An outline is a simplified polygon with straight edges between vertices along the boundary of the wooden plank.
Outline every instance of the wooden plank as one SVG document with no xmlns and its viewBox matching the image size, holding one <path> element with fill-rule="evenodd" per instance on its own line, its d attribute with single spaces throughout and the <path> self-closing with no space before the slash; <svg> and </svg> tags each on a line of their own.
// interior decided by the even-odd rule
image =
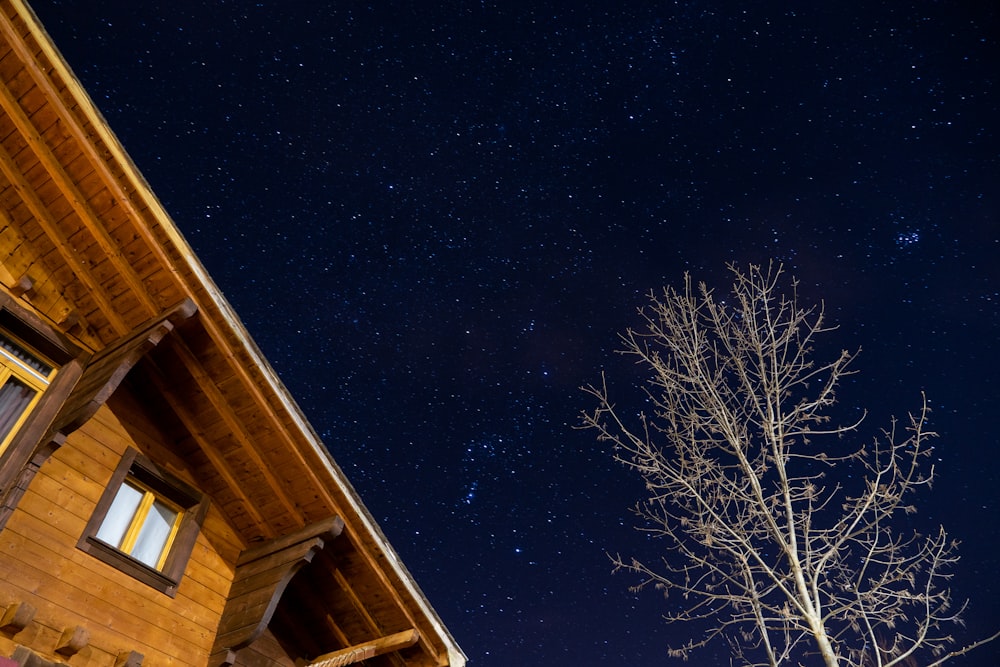
<svg viewBox="0 0 1000 667">
<path fill-rule="evenodd" d="M 106 481 L 103 477 L 100 482 L 89 482 L 75 475 L 75 471 L 60 462 L 46 466 L 29 488 L 24 501 L 23 512 L 39 521 L 36 527 L 40 537 L 46 536 L 50 542 L 74 545 L 92 513 Z M 209 545 L 213 535 L 206 532 L 203 525 L 202 535 L 198 540 L 181 582 L 180 595 L 185 595 L 213 609 L 215 614 L 220 614 L 224 606 L 233 570 Z M 225 527 L 225 522 L 216 518 L 209 522 L 208 527 Z M 238 553 L 238 545 L 230 548 L 229 563 L 234 561 Z M 232 540 L 231 531 L 226 530 L 225 541 Z M 63 479 L 75 479 L 71 486 Z"/>
<path fill-rule="evenodd" d="M 182 646 L 182 650 L 172 657 L 185 659 L 198 654 L 207 655 L 213 615 L 198 614 L 196 606 L 184 601 L 174 609 L 165 609 L 156 604 L 147 587 L 125 576 L 108 578 L 86 567 L 86 562 L 75 563 L 68 559 L 57 559 L 59 563 L 53 562 L 49 549 L 20 534 L 6 535 L 10 531 L 5 529 L 2 544 L 16 549 L 23 559 L 17 564 L 16 575 L 7 582 L 5 596 L 28 600 L 39 609 L 37 617 L 54 619 L 55 625 L 66 627 L 81 624 L 91 629 L 101 644 L 142 642 L 147 649 L 139 651 L 148 654 L 166 652 L 164 646 Z M 107 573 L 117 573 L 109 567 Z M 98 635 L 108 639 L 98 639 Z"/>
<path fill-rule="evenodd" d="M 2 541 L 6 547 L 17 551 L 16 564 L 17 580 L 11 582 L 56 606 L 84 616 L 102 625 L 119 627 L 141 636 L 147 625 L 181 620 L 185 635 L 201 635 L 206 628 L 212 630 L 219 617 L 218 612 L 185 595 L 172 599 L 80 552 L 74 550 L 59 556 L 52 555 L 53 540 L 39 532 L 29 535 L 17 532 Z M 76 608 L 70 603 L 87 604 Z"/>
</svg>

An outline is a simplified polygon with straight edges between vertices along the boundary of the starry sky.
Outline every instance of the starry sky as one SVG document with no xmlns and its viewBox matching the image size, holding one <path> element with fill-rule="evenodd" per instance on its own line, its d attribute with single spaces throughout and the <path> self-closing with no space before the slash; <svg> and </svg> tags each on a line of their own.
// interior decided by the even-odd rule
<svg viewBox="0 0 1000 667">
<path fill-rule="evenodd" d="M 938 482 L 920 501 L 919 527 L 932 531 L 942 521 L 963 544 L 954 584 L 957 598 L 973 597 L 962 638 L 975 640 L 1000 626 L 1000 468 L 998 464 L 1000 285 L 1000 44 L 1000 9 L 994 1 L 847 0 L 835 3 L 511 1 L 392 2 L 34 0 L 31 4 L 102 112 L 351 480 L 474 666 L 672 665 L 664 650 L 692 630 L 660 621 L 665 602 L 657 593 L 630 594 L 628 575 L 612 575 L 607 552 L 655 556 L 658 546 L 635 531 L 629 511 L 643 485 L 586 432 L 573 429 L 591 402 L 578 389 L 606 373 L 624 392 L 642 378 L 614 349 L 651 288 L 680 284 L 684 272 L 725 289 L 727 263 L 781 261 L 801 282 L 800 293 L 841 326 L 816 351 L 821 356 L 861 346 L 860 371 L 839 393 L 846 408 L 869 408 L 866 436 L 930 396 Z M 995 645 L 949 664 L 979 667 L 998 664 Z M 724 645 L 695 657 L 702 664 L 729 665 Z"/>
</svg>

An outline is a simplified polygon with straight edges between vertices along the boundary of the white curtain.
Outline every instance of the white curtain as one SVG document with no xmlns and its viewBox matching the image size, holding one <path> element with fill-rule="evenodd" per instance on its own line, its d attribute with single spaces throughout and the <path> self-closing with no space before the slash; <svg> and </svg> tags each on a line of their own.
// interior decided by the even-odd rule
<svg viewBox="0 0 1000 667">
<path fill-rule="evenodd" d="M 127 484 L 122 484 L 96 535 L 97 538 L 114 547 L 119 548 L 142 500 L 144 495 L 142 491 Z"/>
<path fill-rule="evenodd" d="M 155 501 L 148 514 L 143 524 L 131 554 L 136 559 L 152 567 L 156 568 L 170 536 L 173 525 L 177 517 L 177 513 L 159 501 Z"/>
</svg>

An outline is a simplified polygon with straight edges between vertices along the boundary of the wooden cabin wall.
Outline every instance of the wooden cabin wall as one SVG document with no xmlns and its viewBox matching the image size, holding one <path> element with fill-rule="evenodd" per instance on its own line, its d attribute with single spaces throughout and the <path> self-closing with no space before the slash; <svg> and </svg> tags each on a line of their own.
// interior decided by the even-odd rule
<svg viewBox="0 0 1000 667">
<path fill-rule="evenodd" d="M 295 667 L 295 662 L 285 651 L 269 629 L 268 629 L 250 646 L 238 651 L 234 667 Z"/>
<path fill-rule="evenodd" d="M 210 508 L 175 598 L 169 597 L 75 547 L 113 471 L 129 445 L 193 486 L 199 485 L 170 447 L 171 439 L 159 426 L 155 417 L 134 398 L 127 385 L 122 385 L 113 397 L 43 465 L 0 536 L 0 607 L 25 602 L 38 609 L 33 621 L 17 634 L 0 632 L 0 655 L 9 656 L 17 645 L 27 646 L 46 659 L 67 661 L 53 651 L 62 633 L 80 626 L 90 633 L 89 645 L 68 660 L 75 667 L 113 667 L 119 654 L 135 651 L 144 655 L 143 666 L 206 664 L 233 576 L 234 562 L 244 546 L 215 506 Z"/>
</svg>

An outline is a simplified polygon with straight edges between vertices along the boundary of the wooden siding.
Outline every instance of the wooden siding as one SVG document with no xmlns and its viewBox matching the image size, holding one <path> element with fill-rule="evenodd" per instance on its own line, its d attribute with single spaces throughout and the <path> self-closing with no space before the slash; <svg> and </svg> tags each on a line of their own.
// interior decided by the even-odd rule
<svg viewBox="0 0 1000 667">
<path fill-rule="evenodd" d="M 128 391 L 119 391 L 111 402 L 63 445 L 40 471 L 0 537 L 0 552 L 6 572 L 0 585 L 0 606 L 25 601 L 38 610 L 33 622 L 13 638 L 0 633 L 0 653 L 9 655 L 15 646 L 23 643 L 48 659 L 56 659 L 55 640 L 65 629 L 80 625 L 90 633 L 89 646 L 72 659 L 74 665 L 113 665 L 118 652 L 131 649 L 145 655 L 144 665 L 187 665 L 204 664 L 212 645 L 233 574 L 233 565 L 244 546 L 217 508 L 211 508 L 174 599 L 160 593 L 74 547 L 121 456 L 130 445 L 162 464 L 178 477 L 197 485 L 183 461 L 171 452 L 171 440 Z M 45 654 L 45 645 L 54 650 Z"/>
<path fill-rule="evenodd" d="M 287 653 L 273 633 L 268 630 L 251 646 L 239 651 L 233 667 L 294 667 L 296 663 Z"/>
</svg>

